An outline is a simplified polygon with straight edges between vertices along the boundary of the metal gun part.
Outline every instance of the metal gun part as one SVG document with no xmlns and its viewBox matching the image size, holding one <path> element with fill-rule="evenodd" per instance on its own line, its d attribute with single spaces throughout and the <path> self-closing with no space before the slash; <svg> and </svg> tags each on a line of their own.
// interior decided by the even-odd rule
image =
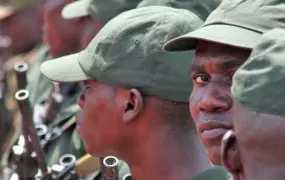
<svg viewBox="0 0 285 180">
<path fill-rule="evenodd" d="M 118 162 L 119 162 L 117 158 L 113 156 L 108 156 L 104 158 L 103 163 L 104 167 L 103 168 L 103 172 L 101 172 L 102 174 L 102 180 L 119 180 L 118 169 Z"/>
</svg>

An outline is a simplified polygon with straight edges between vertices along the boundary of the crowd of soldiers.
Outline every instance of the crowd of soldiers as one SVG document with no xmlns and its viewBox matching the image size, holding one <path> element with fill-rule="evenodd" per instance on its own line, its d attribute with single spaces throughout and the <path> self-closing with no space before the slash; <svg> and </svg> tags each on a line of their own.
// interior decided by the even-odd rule
<svg viewBox="0 0 285 180">
<path fill-rule="evenodd" d="M 279 0 L 25 0 L 0 0 L 0 173 L 0 180 L 99 180 L 257 180 L 285 180 L 285 104 L 283 87 L 285 87 L 285 52 L 285 0 Z"/>
</svg>

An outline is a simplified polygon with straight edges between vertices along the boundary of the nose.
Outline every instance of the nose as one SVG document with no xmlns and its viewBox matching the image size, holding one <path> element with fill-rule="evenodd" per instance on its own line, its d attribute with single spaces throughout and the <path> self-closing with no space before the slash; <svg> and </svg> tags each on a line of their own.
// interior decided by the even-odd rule
<svg viewBox="0 0 285 180">
<path fill-rule="evenodd" d="M 206 92 L 203 96 L 201 100 L 198 105 L 198 107 L 200 111 L 216 113 L 221 112 L 225 112 L 230 110 L 232 106 L 232 100 L 230 96 L 229 96 L 227 92 L 224 92 L 225 90 L 220 89 L 212 87 L 209 87 Z"/>
</svg>

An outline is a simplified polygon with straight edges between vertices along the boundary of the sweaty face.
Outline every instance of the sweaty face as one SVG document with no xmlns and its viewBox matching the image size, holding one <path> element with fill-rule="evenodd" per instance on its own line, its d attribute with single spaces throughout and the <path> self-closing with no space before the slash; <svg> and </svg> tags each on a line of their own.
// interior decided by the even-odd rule
<svg viewBox="0 0 285 180">
<path fill-rule="evenodd" d="M 196 56 L 190 69 L 190 73 L 193 79 L 194 87 L 189 100 L 191 114 L 197 129 L 199 136 L 207 150 L 210 159 L 214 164 L 221 165 L 221 141 L 224 134 L 226 133 L 227 129 L 232 129 L 232 115 L 233 99 L 230 90 L 233 74 L 243 62 L 247 59 L 250 54 L 250 50 L 241 49 L 224 45 L 202 41 L 199 41 L 197 45 Z"/>
<path fill-rule="evenodd" d="M 44 21 L 43 30 L 43 37 L 44 41 L 48 44 L 50 48 L 50 52 L 52 56 L 56 57 L 70 54 L 78 51 L 78 34 L 82 26 L 80 27 L 81 24 L 74 20 L 66 20 L 61 16 L 61 12 L 64 6 L 71 2 L 71 0 L 51 0 L 45 1 L 42 5 L 42 12 Z"/>
<path fill-rule="evenodd" d="M 112 87 L 93 80 L 85 81 L 86 88 L 83 94 L 79 97 L 77 102 L 81 109 L 81 110 L 77 118 L 78 131 L 82 138 L 84 142 L 86 150 L 89 153 L 96 156 L 103 156 L 107 154 L 109 155 L 113 153 L 112 149 L 113 150 L 118 142 L 122 130 L 120 120 L 120 111 L 117 105 L 118 100 L 118 96 L 116 92 L 116 89 Z"/>
<path fill-rule="evenodd" d="M 277 173 L 282 171 L 284 175 L 285 161 L 285 117 L 278 116 L 260 113 L 249 109 L 246 109 L 237 103 L 235 103 L 233 117 L 233 121 L 239 150 L 239 154 L 241 155 L 242 162 L 246 177 L 254 177 L 255 179 L 280 179 L 280 177 L 274 178 L 274 171 L 277 175 L 281 175 Z M 262 168 L 266 172 L 257 171 L 255 170 Z M 254 178 L 247 178 L 252 179 Z"/>
</svg>

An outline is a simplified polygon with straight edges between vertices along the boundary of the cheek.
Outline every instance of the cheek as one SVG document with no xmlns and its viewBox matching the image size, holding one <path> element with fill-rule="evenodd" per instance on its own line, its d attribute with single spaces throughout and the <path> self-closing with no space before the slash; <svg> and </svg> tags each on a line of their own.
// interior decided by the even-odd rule
<svg viewBox="0 0 285 180">
<path fill-rule="evenodd" d="M 198 107 L 197 107 L 200 101 L 202 96 L 201 95 L 201 90 L 198 90 L 198 89 L 194 87 L 189 99 L 189 107 L 191 115 L 194 121 L 196 121 L 198 114 Z"/>
</svg>

